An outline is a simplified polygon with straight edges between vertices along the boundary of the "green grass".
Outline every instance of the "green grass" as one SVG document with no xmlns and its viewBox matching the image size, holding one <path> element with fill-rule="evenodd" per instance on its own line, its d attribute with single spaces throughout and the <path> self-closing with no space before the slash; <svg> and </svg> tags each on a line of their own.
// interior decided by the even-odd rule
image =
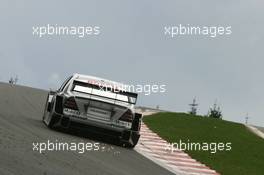
<svg viewBox="0 0 264 175">
<path fill-rule="evenodd" d="M 170 143 L 177 143 L 181 140 L 186 143 L 188 142 L 200 143 L 205 142 L 209 143 L 218 142 L 225 142 L 223 143 L 231 142 L 232 149 L 229 151 L 219 151 L 213 154 L 208 151 L 186 151 L 190 156 L 203 163 L 220 173 L 224 175 L 264 175 L 264 139 L 261 138 L 255 135 L 246 129 L 244 125 L 240 124 L 217 119 L 191 115 L 183 113 L 159 113 L 151 116 L 144 117 L 143 121 L 149 128 Z"/>
</svg>

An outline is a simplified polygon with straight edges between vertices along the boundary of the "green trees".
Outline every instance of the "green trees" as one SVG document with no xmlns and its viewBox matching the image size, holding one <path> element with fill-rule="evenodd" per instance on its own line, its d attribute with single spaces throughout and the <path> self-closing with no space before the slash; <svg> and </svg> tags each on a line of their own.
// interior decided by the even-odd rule
<svg viewBox="0 0 264 175">
<path fill-rule="evenodd" d="M 219 105 L 217 105 L 216 100 L 212 107 L 210 107 L 208 113 L 206 115 L 202 115 L 205 117 L 209 117 L 214 118 L 221 119 L 223 118 L 221 109 Z M 189 103 L 190 109 L 191 110 L 187 112 L 190 114 L 196 116 L 200 116 L 198 115 L 197 115 L 197 111 L 198 103 L 196 102 L 196 98 L 193 98 L 193 101 L 190 105 Z"/>
<path fill-rule="evenodd" d="M 213 107 L 210 108 L 208 113 L 208 117 L 222 119 L 222 112 L 219 106 L 215 103 L 214 103 Z"/>
</svg>

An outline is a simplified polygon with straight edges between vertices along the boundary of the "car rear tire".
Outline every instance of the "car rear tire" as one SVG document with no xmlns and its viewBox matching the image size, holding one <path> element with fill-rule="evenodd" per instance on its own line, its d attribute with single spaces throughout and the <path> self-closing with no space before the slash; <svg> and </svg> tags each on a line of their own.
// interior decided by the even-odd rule
<svg viewBox="0 0 264 175">
<path fill-rule="evenodd" d="M 50 118 L 49 123 L 48 121 L 47 126 L 51 129 L 53 129 L 54 128 L 54 124 L 57 123 L 58 120 L 55 116 L 51 115 Z"/>
<path fill-rule="evenodd" d="M 47 114 L 48 102 L 49 95 L 48 94 L 46 101 L 44 110 L 42 120 L 45 124 L 45 119 Z"/>
<path fill-rule="evenodd" d="M 55 128 L 54 127 L 54 123 L 55 124 L 59 121 L 60 117 L 59 117 L 55 115 L 54 116 L 52 112 L 48 112 L 48 102 L 49 96 L 48 94 L 45 107 L 43 117 L 43 119 L 42 119 L 45 124 L 51 129 Z M 52 109 L 52 104 L 50 108 Z"/>
<path fill-rule="evenodd" d="M 124 147 L 133 149 L 137 144 L 140 136 L 137 132 L 131 132 L 130 136 L 128 140 L 121 140 L 121 145 Z"/>
<path fill-rule="evenodd" d="M 137 145 L 135 144 L 128 143 L 124 146 L 129 149 L 132 149 Z"/>
</svg>

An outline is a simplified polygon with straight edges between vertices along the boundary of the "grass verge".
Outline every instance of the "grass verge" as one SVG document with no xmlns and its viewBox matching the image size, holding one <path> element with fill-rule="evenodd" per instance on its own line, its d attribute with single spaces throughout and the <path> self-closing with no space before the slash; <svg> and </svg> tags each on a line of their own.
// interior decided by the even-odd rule
<svg viewBox="0 0 264 175">
<path fill-rule="evenodd" d="M 200 116 L 195 116 L 183 113 L 159 113 L 153 115 L 144 117 L 143 120 L 148 127 L 170 143 L 179 143 L 181 141 L 185 143 L 191 142 L 194 143 L 219 143 L 221 142 L 226 143 L 231 142 L 232 149 L 229 151 L 217 151 L 216 153 L 212 153 L 209 151 L 194 151 L 187 150 L 186 152 L 195 159 L 205 164 L 223 175 L 264 175 L 264 140 L 250 132 L 244 125 L 236 123 Z"/>
</svg>

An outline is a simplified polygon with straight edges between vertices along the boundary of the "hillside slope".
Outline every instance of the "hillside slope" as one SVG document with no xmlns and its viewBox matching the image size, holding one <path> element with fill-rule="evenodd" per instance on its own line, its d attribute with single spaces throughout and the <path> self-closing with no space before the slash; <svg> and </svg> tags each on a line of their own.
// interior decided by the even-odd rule
<svg viewBox="0 0 264 175">
<path fill-rule="evenodd" d="M 212 143 L 231 143 L 231 150 L 218 151 L 215 153 L 211 153 L 212 151 L 187 150 L 186 152 L 190 154 L 194 158 L 216 170 L 222 174 L 227 175 L 232 175 L 236 174 L 245 175 L 263 175 L 264 169 L 263 163 L 264 159 L 264 140 L 250 132 L 244 125 L 236 123 L 204 117 L 191 115 L 182 113 L 160 113 L 145 117 L 144 118 L 144 123 L 148 125 L 148 127 L 170 143 L 180 143 L 180 141 L 186 143 L 201 143 L 205 142 L 209 144 Z"/>
</svg>

